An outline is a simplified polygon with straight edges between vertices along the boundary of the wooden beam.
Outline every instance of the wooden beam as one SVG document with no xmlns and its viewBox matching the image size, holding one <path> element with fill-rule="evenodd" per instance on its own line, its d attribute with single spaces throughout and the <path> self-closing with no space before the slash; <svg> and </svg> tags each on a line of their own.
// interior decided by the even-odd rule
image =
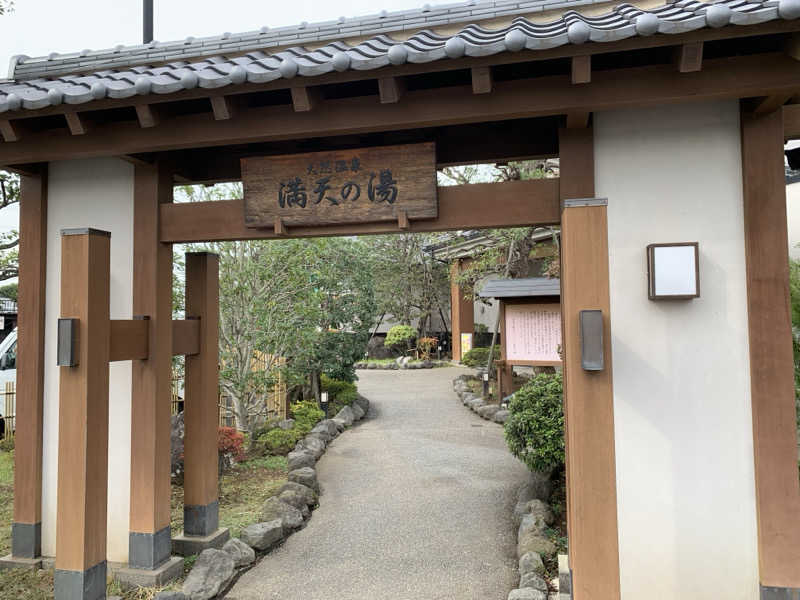
<svg viewBox="0 0 800 600">
<path fill-rule="evenodd" d="M 133 314 L 147 315 L 149 350 L 147 359 L 132 362 L 131 466 L 130 511 L 130 537 L 137 541 L 128 557 L 131 568 L 152 569 L 170 557 L 170 544 L 157 544 L 161 536 L 168 537 L 171 517 L 170 424 L 172 333 L 172 246 L 159 242 L 160 206 L 172 202 L 172 173 L 164 164 L 139 165 L 134 168 L 133 227 Z"/>
<path fill-rule="evenodd" d="M 296 86 L 291 88 L 291 93 L 293 108 L 295 112 L 308 112 L 313 110 L 319 99 L 319 95 L 317 91 L 307 86 Z"/>
<path fill-rule="evenodd" d="M 680 45 L 676 51 L 676 64 L 679 72 L 682 73 L 696 72 L 702 70 L 703 60 L 703 42 L 691 42 Z"/>
<path fill-rule="evenodd" d="M 135 166 L 145 167 L 149 167 L 154 164 L 155 160 L 151 155 L 120 155 L 116 157 Z"/>
<path fill-rule="evenodd" d="M 85 229 L 85 233 L 72 232 L 61 235 L 61 317 L 78 319 L 78 365 L 59 367 L 58 468 L 56 547 L 55 597 L 96 599 L 105 587 L 107 514 L 110 321 L 109 317 L 110 295 L 110 236 L 105 232 Z"/>
<path fill-rule="evenodd" d="M 789 260 L 788 256 L 782 112 L 759 115 L 743 112 L 741 116 L 745 254 L 746 268 L 751 389 L 760 583 L 764 586 L 800 589 L 800 486 L 797 469 L 797 442 L 791 312 L 789 301 Z"/>
<path fill-rule="evenodd" d="M 159 124 L 159 120 L 152 105 L 146 104 L 140 104 L 135 107 L 136 112 L 140 127 L 143 128 L 152 128 Z"/>
<path fill-rule="evenodd" d="M 0 120 L 0 132 L 5 142 L 18 142 L 21 138 L 21 133 L 16 123 L 8 119 L 4 120 Z"/>
<path fill-rule="evenodd" d="M 207 441 L 216 439 L 219 424 L 218 339 L 219 302 L 218 297 L 218 256 L 208 253 L 186 253 L 186 316 L 199 318 L 200 334 L 199 353 L 186 357 L 185 367 L 184 516 L 184 534 L 192 536 L 210 536 L 218 529 L 218 453 L 216 445 Z"/>
<path fill-rule="evenodd" d="M 578 600 L 595 599 L 616 600 L 620 599 L 620 583 L 617 512 L 613 382 L 611 358 L 611 336 L 607 217 L 607 206 L 601 205 L 571 207 L 567 204 L 562 213 L 561 269 L 565 404 L 569 550 L 573 599 Z M 560 138 L 561 199 L 565 203 L 572 199 L 592 198 L 595 194 L 592 129 L 561 129 Z M 603 317 L 604 370 L 589 372 L 581 368 L 580 310 L 601 309 Z"/>
<path fill-rule="evenodd" d="M 69 130 L 72 135 L 84 135 L 87 131 L 87 125 L 84 119 L 76 112 L 68 112 L 64 114 Z"/>
<path fill-rule="evenodd" d="M 785 46 L 785 51 L 787 55 L 795 60 L 800 61 L 800 34 L 796 33 L 791 33 L 787 38 Z"/>
<path fill-rule="evenodd" d="M 591 82 L 591 55 L 572 56 L 571 67 L 571 80 L 573 84 L 583 84 Z"/>
<path fill-rule="evenodd" d="M 48 172 L 47 165 L 40 165 L 38 175 L 22 175 L 20 183 L 19 219 L 19 272 L 16 409 L 16 428 L 14 462 L 14 512 L 12 532 L 12 556 L 31 559 L 41 556 L 42 481 L 44 366 L 46 269 L 47 257 L 47 190 Z"/>
<path fill-rule="evenodd" d="M 786 93 L 773 95 L 756 99 L 751 105 L 750 112 L 757 114 L 766 114 L 771 113 L 779 109 L 790 100 L 790 99 L 794 94 L 790 92 Z"/>
<path fill-rule="evenodd" d="M 399 229 L 404 231 L 409 230 L 410 224 L 407 212 L 403 210 L 400 210 L 397 212 L 398 226 Z"/>
<path fill-rule="evenodd" d="M 397 103 L 404 94 L 406 89 L 404 80 L 396 77 L 382 77 L 378 79 L 379 96 L 381 104 L 388 104 Z"/>
<path fill-rule="evenodd" d="M 286 225 L 281 217 L 277 216 L 275 219 L 273 228 L 275 236 L 280 237 L 284 237 L 289 234 Z"/>
<path fill-rule="evenodd" d="M 466 333 L 472 334 L 474 330 L 474 302 L 466 286 L 461 286 L 457 284 L 459 274 L 468 267 L 472 260 L 471 258 L 455 259 L 451 264 L 450 290 L 451 308 L 452 348 L 453 360 L 460 361 L 462 357 L 461 334 Z"/>
<path fill-rule="evenodd" d="M 147 319 L 134 319 L 132 320 L 112 320 L 110 324 L 110 361 L 141 360 L 147 359 L 149 354 L 149 324 Z"/>
<path fill-rule="evenodd" d="M 173 334 L 173 342 L 172 353 L 174 356 L 199 354 L 200 348 L 200 323 L 199 319 L 187 319 L 183 320 L 172 320 Z"/>
<path fill-rule="evenodd" d="M 782 53 L 708 60 L 700 73 L 679 73 L 668 65 L 596 71 L 590 86 L 575 86 L 563 75 L 528 80 L 495 82 L 493 94 L 474 95 L 470 85 L 408 92 L 401 103 L 382 105 L 369 96 L 326 100 L 325 110 L 296 113 L 288 105 L 266 106 L 242 111 L 235 119 L 209 122 L 208 115 L 187 114 L 170 118 L 170 126 L 142 130 L 136 123 L 114 123 L 95 126 L 86 136 L 67 136 L 51 131 L 28 135 L 18 143 L 0 145 L 0 165 L 159 151 L 195 147 L 357 134 L 563 114 L 575 111 L 597 111 L 668 103 L 759 96 L 796 90 L 800 84 L 800 75 L 795 61 Z"/>
<path fill-rule="evenodd" d="M 566 123 L 568 129 L 585 128 L 589 126 L 590 112 L 575 112 L 567 114 Z"/>
<path fill-rule="evenodd" d="M 225 96 L 217 96 L 215 97 L 211 97 L 210 100 L 215 120 L 227 120 L 233 117 L 234 112 L 231 99 Z"/>
<path fill-rule="evenodd" d="M 485 66 L 483 67 L 474 67 L 471 69 L 472 89 L 474 94 L 486 94 L 492 92 L 493 82 L 491 67 Z"/>
<path fill-rule="evenodd" d="M 427 232 L 479 228 L 492 228 L 555 224 L 560 221 L 559 195 L 559 179 L 554 179 L 534 180 L 438 187 L 439 215 L 437 219 L 410 221 L 409 232 Z M 244 227 L 244 202 L 240 200 L 167 204 L 161 207 L 161 241 L 169 243 L 256 239 L 275 239 L 279 237 L 272 228 L 255 229 Z M 397 224 L 387 222 L 315 227 L 292 227 L 286 236 L 293 238 L 397 233 Z M 502 210 L 486 211 L 486 198 L 491 198 L 494 206 L 502 206 Z"/>
</svg>

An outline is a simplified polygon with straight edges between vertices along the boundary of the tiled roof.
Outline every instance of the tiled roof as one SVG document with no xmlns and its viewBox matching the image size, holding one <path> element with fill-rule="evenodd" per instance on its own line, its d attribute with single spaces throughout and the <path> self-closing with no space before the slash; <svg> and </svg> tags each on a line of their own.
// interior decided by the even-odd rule
<svg viewBox="0 0 800 600">
<path fill-rule="evenodd" d="M 513 298 L 543 296 L 560 296 L 560 280 L 556 278 L 547 278 L 539 277 L 537 278 L 509 279 L 502 279 L 490 280 L 485 283 L 479 294 L 480 297 L 489 298 Z"/>
<path fill-rule="evenodd" d="M 548 23 L 535 23 L 528 18 L 517 16 L 508 25 L 493 29 L 476 22 L 494 18 L 526 14 L 540 11 L 590 4 L 594 0 L 543 0 L 527 1 L 495 0 L 487 2 L 473 2 L 351 20 L 256 32 L 161 44 L 156 42 L 146 45 L 39 58 L 14 57 L 11 66 L 11 81 L 0 84 L 0 113 L 21 108 L 33 110 L 64 103 L 78 105 L 105 98 L 128 98 L 136 95 L 167 94 L 191 88 L 211 88 L 313 76 L 335 71 L 366 70 L 407 63 L 425 63 L 450 58 L 487 56 L 505 52 L 546 49 L 571 44 L 611 42 L 637 36 L 683 33 L 707 27 L 756 24 L 779 19 L 800 18 L 800 0 L 723 0 L 713 4 L 692 0 L 677 0 L 647 11 L 628 4 L 618 4 L 599 16 L 585 16 L 571 9 Z M 456 32 L 441 36 L 433 29 L 467 22 Z M 394 40 L 388 33 L 417 31 L 405 40 Z M 312 50 L 300 45 L 318 46 L 326 40 L 334 40 Z M 345 38 L 363 39 L 350 45 Z"/>
</svg>

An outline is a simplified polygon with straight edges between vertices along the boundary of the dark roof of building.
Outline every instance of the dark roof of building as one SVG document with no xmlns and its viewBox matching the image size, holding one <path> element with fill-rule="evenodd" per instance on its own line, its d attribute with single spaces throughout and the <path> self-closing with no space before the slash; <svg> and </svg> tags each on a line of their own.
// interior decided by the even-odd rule
<svg viewBox="0 0 800 600">
<path fill-rule="evenodd" d="M 560 280 L 556 278 L 547 278 L 539 277 L 537 278 L 509 279 L 499 279 L 487 281 L 479 293 L 479 297 L 490 298 L 514 298 L 544 296 L 560 296 Z"/>
<path fill-rule="evenodd" d="M 451 58 L 488 56 L 504 52 L 547 49 L 570 44 L 611 42 L 637 36 L 683 33 L 703 28 L 753 24 L 800 17 L 800 0 L 722 0 L 713 4 L 696 0 L 671 0 L 661 6 L 646 11 L 629 4 L 610 4 L 602 14 L 590 17 L 572 9 L 594 4 L 599 0 L 474 0 L 457 4 L 375 15 L 368 17 L 269 30 L 168 42 L 37 57 L 16 56 L 11 60 L 9 82 L 0 83 L 0 113 L 21 108 L 32 110 L 62 104 L 79 105 L 106 98 L 126 98 L 138 95 L 167 94 L 193 88 L 215 88 L 319 75 L 335 71 L 368 70 L 407 63 L 425 63 Z M 561 10 L 563 14 L 547 17 L 548 12 Z"/>
</svg>

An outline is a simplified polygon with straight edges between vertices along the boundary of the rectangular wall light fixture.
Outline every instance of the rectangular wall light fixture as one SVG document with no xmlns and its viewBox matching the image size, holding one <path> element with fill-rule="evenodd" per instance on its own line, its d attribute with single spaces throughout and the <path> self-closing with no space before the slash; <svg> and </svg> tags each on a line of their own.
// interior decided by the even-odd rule
<svg viewBox="0 0 800 600">
<path fill-rule="evenodd" d="M 651 244 L 647 246 L 648 296 L 650 300 L 690 299 L 699 297 L 699 246 L 697 242 L 686 242 L 682 243 L 673 243 Z"/>
<path fill-rule="evenodd" d="M 581 361 L 583 369 L 589 371 L 602 371 L 604 367 L 603 336 L 603 319 L 601 310 L 580 310 Z"/>
</svg>

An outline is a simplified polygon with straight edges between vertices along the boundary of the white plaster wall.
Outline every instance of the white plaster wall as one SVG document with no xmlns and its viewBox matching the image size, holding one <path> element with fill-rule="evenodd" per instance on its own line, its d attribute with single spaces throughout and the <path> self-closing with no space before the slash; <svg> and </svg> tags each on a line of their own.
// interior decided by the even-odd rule
<svg viewBox="0 0 800 600">
<path fill-rule="evenodd" d="M 748 349 L 739 120 L 736 101 L 600 113 L 594 115 L 596 195 L 608 198 L 611 314 L 621 585 L 623 599 L 755 600 L 758 596 L 756 521 Z M 645 249 L 647 243 L 699 241 L 701 298 L 689 301 L 653 302 L 647 299 Z"/>
<path fill-rule="evenodd" d="M 786 186 L 787 216 L 789 251 L 790 257 L 794 259 L 800 259 L 800 181 Z"/>
<path fill-rule="evenodd" d="M 60 229 L 90 227 L 111 232 L 111 267 L 110 314 L 112 319 L 132 319 L 133 217 L 133 166 L 119 159 L 94 159 L 50 163 L 48 185 L 47 265 L 44 400 L 43 499 L 42 540 L 44 556 L 55 556 L 58 452 L 58 403 L 59 381 L 56 359 L 56 325 L 60 312 Z M 110 363 L 108 535 L 108 561 L 127 562 L 128 547 L 130 473 L 131 361 Z"/>
</svg>

